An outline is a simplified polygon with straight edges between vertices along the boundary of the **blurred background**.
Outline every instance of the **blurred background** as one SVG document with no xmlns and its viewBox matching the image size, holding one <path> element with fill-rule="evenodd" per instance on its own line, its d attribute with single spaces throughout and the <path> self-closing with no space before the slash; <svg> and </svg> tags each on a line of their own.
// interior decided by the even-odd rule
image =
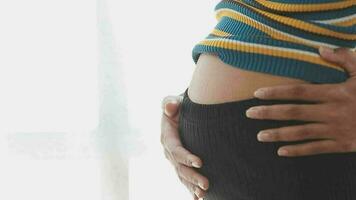
<svg viewBox="0 0 356 200">
<path fill-rule="evenodd" d="M 148 1 L 96 0 L 14 0 L 0 2 L 0 175 L 0 199 L 13 200 L 27 199 L 50 200 L 141 200 L 145 199 L 172 200 L 192 199 L 187 189 L 180 182 L 171 164 L 165 159 L 160 141 L 161 100 L 168 95 L 177 95 L 183 92 L 188 85 L 195 66 L 191 56 L 192 47 L 211 31 L 215 23 L 214 7 L 217 1 L 189 0 L 175 1 L 152 0 Z"/>
</svg>

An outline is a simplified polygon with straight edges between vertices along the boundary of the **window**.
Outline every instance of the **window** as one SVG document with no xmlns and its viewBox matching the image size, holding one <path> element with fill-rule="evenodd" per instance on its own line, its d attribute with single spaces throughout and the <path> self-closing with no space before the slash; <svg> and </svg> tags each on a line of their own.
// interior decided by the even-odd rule
<svg viewBox="0 0 356 200">
<path fill-rule="evenodd" d="M 78 199 L 97 200 L 102 198 L 101 188 L 102 172 L 91 133 L 98 125 L 98 108 L 97 53 L 96 2 L 91 0 L 13 0 L 0 2 L 0 22 L 1 26 L 0 41 L 0 141 L 0 199 L 13 200 L 31 199 L 44 200 L 74 200 Z"/>
<path fill-rule="evenodd" d="M 168 160 L 165 159 L 160 142 L 161 101 L 167 95 L 176 95 L 184 91 L 188 85 L 194 68 L 191 52 L 193 45 L 207 35 L 213 27 L 215 20 L 213 8 L 216 2 L 199 1 L 171 1 L 155 0 L 151 1 L 95 0 L 13 0 L 0 3 L 0 23 L 2 27 L 0 35 L 0 147 L 0 199 L 15 200 L 29 199 L 44 200 L 75 200 L 79 199 L 94 200 L 120 200 L 165 199 L 178 200 L 191 198 L 189 192 L 179 180 Z"/>
</svg>

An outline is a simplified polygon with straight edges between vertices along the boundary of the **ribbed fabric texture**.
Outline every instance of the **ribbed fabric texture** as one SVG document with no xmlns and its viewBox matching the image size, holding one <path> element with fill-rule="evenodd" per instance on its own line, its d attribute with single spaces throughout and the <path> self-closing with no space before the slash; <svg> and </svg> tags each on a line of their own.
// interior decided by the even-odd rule
<svg viewBox="0 0 356 200">
<path fill-rule="evenodd" d="M 336 64 L 327 62 L 320 57 L 317 49 L 321 46 L 327 46 L 332 48 L 343 47 L 355 50 L 356 44 L 356 0 L 223 0 L 215 6 L 216 17 L 218 23 L 207 37 L 194 46 L 192 53 L 193 60 L 196 64 L 201 53 L 216 53 L 223 62 L 242 69 L 301 79 L 313 83 L 334 83 L 343 82 L 349 77 L 345 70 Z"/>
<path fill-rule="evenodd" d="M 264 100 L 255 98 L 216 104 L 201 104 L 193 102 L 188 96 L 187 89 L 184 94 L 183 101 L 181 105 L 178 129 L 183 146 L 203 160 L 203 167 L 196 170 L 208 178 L 210 185 L 204 200 L 356 200 L 356 153 L 334 153 L 297 157 L 281 157 L 277 155 L 278 148 L 283 145 L 303 143 L 303 141 L 293 142 L 259 142 L 256 135 L 260 130 L 308 123 L 301 121 L 283 121 L 250 119 L 245 116 L 245 111 L 250 107 L 257 105 L 266 105 L 290 103 L 296 104 L 309 102 L 286 100 Z"/>
</svg>

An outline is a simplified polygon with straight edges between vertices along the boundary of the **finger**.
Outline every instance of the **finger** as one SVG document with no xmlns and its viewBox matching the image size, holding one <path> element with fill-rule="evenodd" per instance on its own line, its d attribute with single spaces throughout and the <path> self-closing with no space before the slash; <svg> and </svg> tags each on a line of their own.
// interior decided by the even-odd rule
<svg viewBox="0 0 356 200">
<path fill-rule="evenodd" d="M 204 190 L 207 190 L 209 186 L 209 182 L 207 178 L 199 173 L 193 168 L 185 166 L 185 165 L 178 164 L 175 169 L 179 177 L 181 177 L 190 183 L 195 185 L 199 187 Z"/>
<path fill-rule="evenodd" d="M 196 199 L 197 200 L 200 198 L 203 198 L 205 195 L 206 194 L 205 191 L 204 191 L 197 186 L 196 186 L 182 178 L 180 178 L 181 182 L 183 183 L 193 196 L 194 200 Z"/>
<path fill-rule="evenodd" d="M 331 115 L 330 110 L 327 109 L 327 105 L 321 104 L 310 105 L 304 104 L 280 104 L 276 105 L 270 105 L 254 106 L 249 108 L 246 112 L 246 116 L 250 118 L 260 119 L 283 120 L 296 120 L 320 122 L 327 121 L 329 115 Z"/>
<path fill-rule="evenodd" d="M 181 102 L 182 98 L 183 100 L 182 96 L 178 95 L 174 96 L 175 95 L 167 95 L 169 96 L 165 96 L 162 101 L 161 104 L 162 109 L 164 109 L 165 105 L 169 102 Z"/>
<path fill-rule="evenodd" d="M 326 47 L 320 47 L 319 50 L 321 57 L 326 60 L 332 62 L 339 64 L 342 67 L 352 76 L 356 76 L 356 53 L 346 48 L 338 48 L 333 50 L 333 49 Z"/>
<path fill-rule="evenodd" d="M 193 154 L 182 146 L 180 145 L 178 146 L 176 146 L 171 152 L 172 157 L 174 158 L 177 163 L 183 164 L 190 167 L 195 167 L 200 168 L 202 165 L 202 160 L 197 156 Z"/>
<path fill-rule="evenodd" d="M 166 149 L 170 152 L 177 146 L 181 146 L 182 144 L 180 140 L 178 128 L 178 122 L 176 122 L 170 119 L 171 118 L 167 116 L 163 114 L 162 113 L 161 124 L 161 133 L 160 137 L 161 143 L 165 149 Z"/>
<path fill-rule="evenodd" d="M 313 155 L 327 153 L 331 153 L 342 152 L 342 151 L 338 146 L 337 142 L 334 140 L 320 140 L 318 141 L 308 142 L 300 144 L 290 145 L 286 145 L 284 146 L 279 148 L 277 153 L 281 156 L 286 156 L 290 157 L 299 156 Z M 285 152 L 287 153 L 283 153 L 283 150 L 287 151 Z"/>
<path fill-rule="evenodd" d="M 196 186 L 195 186 L 192 184 L 183 179 L 184 178 L 179 177 L 180 180 L 186 187 L 193 196 L 194 197 L 196 197 L 195 190 Z"/>
<path fill-rule="evenodd" d="M 302 84 L 295 84 L 281 85 L 269 87 L 260 88 L 254 92 L 254 96 L 258 98 L 265 99 L 270 99 L 297 100 L 301 100 L 317 102 L 323 102 L 329 100 L 329 95 L 328 91 L 331 91 L 335 86 L 335 84 L 308 84 L 304 83 Z"/>
<path fill-rule="evenodd" d="M 178 126 L 178 122 L 175 122 L 170 119 L 166 115 L 162 114 L 161 123 L 161 131 L 160 140 L 165 149 L 170 149 L 173 147 L 180 145 L 182 145 L 179 137 Z"/>
<path fill-rule="evenodd" d="M 264 130 L 260 131 L 257 136 L 258 140 L 264 142 L 289 141 L 297 141 L 311 139 L 332 139 L 332 137 L 329 132 L 330 132 L 328 127 L 324 124 L 318 123 L 310 123 L 310 124 L 291 126 L 284 127 L 280 128 Z"/>
<path fill-rule="evenodd" d="M 165 114 L 166 115 L 175 121 L 178 121 L 180 112 L 179 111 L 180 106 L 181 106 L 180 102 L 174 101 L 173 102 L 169 102 L 166 104 L 164 112 Z"/>
<path fill-rule="evenodd" d="M 183 147 L 179 136 L 178 128 L 177 123 L 176 123 L 172 121 L 168 120 L 168 116 L 162 115 L 161 128 L 161 143 L 166 151 L 170 154 L 172 159 L 179 163 L 184 164 L 191 167 L 201 167 L 202 163 L 201 159 L 197 156 L 193 154 Z"/>
<path fill-rule="evenodd" d="M 179 114 L 179 111 L 178 113 L 181 101 L 182 102 L 183 99 L 182 96 L 166 96 L 162 101 L 161 106 L 164 112 L 168 117 L 176 118 L 179 117 L 175 115 Z"/>
</svg>

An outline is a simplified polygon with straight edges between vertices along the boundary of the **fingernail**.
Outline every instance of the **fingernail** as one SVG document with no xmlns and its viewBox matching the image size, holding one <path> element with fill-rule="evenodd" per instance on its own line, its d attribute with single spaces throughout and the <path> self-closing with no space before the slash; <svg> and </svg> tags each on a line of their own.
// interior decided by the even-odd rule
<svg viewBox="0 0 356 200">
<path fill-rule="evenodd" d="M 192 164 L 194 167 L 199 168 L 201 167 L 197 162 L 193 161 Z"/>
<path fill-rule="evenodd" d="M 165 107 L 164 112 L 167 116 L 171 117 L 171 113 L 169 112 L 168 111 Z"/>
<path fill-rule="evenodd" d="M 255 97 L 260 97 L 260 98 L 264 96 L 266 93 L 266 89 L 259 89 L 255 91 L 254 94 Z"/>
<path fill-rule="evenodd" d="M 206 190 L 207 188 L 202 184 L 204 183 L 199 182 L 198 184 L 202 189 Z"/>
<path fill-rule="evenodd" d="M 278 152 L 278 154 L 284 156 L 288 154 L 288 151 L 285 149 L 279 149 Z"/>
<path fill-rule="evenodd" d="M 171 114 L 172 113 L 168 112 L 167 108 L 167 104 L 171 103 L 172 104 L 176 104 L 179 102 L 176 100 L 172 100 L 168 102 L 167 102 L 164 107 L 164 111 L 167 116 L 171 116 Z"/>
<path fill-rule="evenodd" d="M 255 117 L 257 115 L 258 109 L 259 108 L 257 108 L 251 107 L 253 108 L 249 108 L 246 112 L 246 116 L 249 117 Z"/>
<path fill-rule="evenodd" d="M 257 139 L 260 141 L 265 141 L 269 139 L 270 137 L 270 133 L 268 132 L 260 132 L 259 134 L 258 132 Z"/>
<path fill-rule="evenodd" d="M 330 53 L 334 53 L 334 50 L 331 48 L 324 46 L 323 45 L 320 49 L 321 53 L 330 54 Z"/>
</svg>

